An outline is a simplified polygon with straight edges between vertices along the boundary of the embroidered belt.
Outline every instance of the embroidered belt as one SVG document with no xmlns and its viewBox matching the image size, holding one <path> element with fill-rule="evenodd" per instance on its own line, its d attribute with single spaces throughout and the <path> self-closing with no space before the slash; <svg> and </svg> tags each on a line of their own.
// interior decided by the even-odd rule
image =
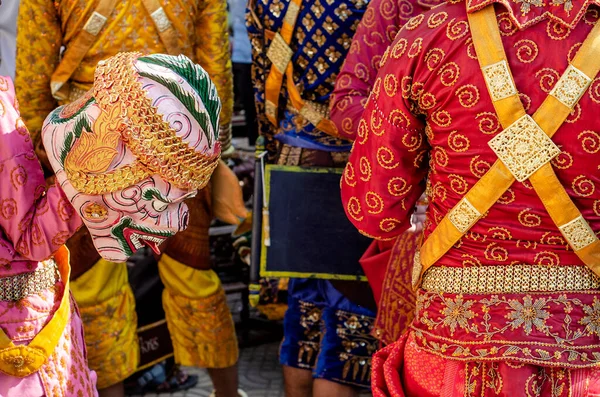
<svg viewBox="0 0 600 397">
<path fill-rule="evenodd" d="M 58 282 L 59 278 L 58 267 L 53 259 L 44 262 L 44 266 L 34 272 L 18 274 L 18 275 L 2 278 L 0 278 L 0 301 L 17 301 L 31 295 L 39 293 L 49 288 Z"/>
<path fill-rule="evenodd" d="M 421 287 L 424 291 L 432 292 L 462 294 L 493 293 L 512 293 L 574 291 L 600 289 L 600 278 L 585 266 L 550 266 L 528 265 L 507 265 L 503 266 L 446 267 L 432 267 L 425 273 Z"/>
</svg>

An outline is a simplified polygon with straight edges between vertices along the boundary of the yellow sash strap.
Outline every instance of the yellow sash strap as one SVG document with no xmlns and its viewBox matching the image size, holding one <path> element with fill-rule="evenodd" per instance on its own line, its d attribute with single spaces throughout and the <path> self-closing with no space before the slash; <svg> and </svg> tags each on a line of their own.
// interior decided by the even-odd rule
<svg viewBox="0 0 600 397">
<path fill-rule="evenodd" d="M 267 55 L 272 64 L 265 86 L 265 112 L 269 121 L 274 125 L 278 125 L 277 115 L 278 117 L 279 98 L 285 74 L 287 82 L 286 86 L 292 105 L 303 117 L 320 130 L 330 135 L 338 136 L 337 129 L 328 117 L 329 111 L 327 106 L 303 100 L 293 80 L 293 66 L 291 60 L 293 53 L 289 46 L 292 38 L 294 29 L 303 0 L 292 0 L 289 4 L 280 33 L 275 33 L 268 50 Z"/>
<path fill-rule="evenodd" d="M 280 91 L 283 83 L 283 77 L 287 68 L 292 69 L 291 60 L 293 53 L 289 45 L 291 41 L 298 16 L 301 8 L 302 0 L 292 0 L 289 3 L 280 32 L 276 33 L 271 41 L 267 54 L 272 63 L 266 82 L 265 93 L 265 110 L 267 117 L 272 124 L 278 126 L 277 117 Z"/>
<path fill-rule="evenodd" d="M 158 32 L 161 41 L 170 55 L 180 55 L 181 51 L 177 40 L 178 34 L 158 0 L 142 0 L 144 7 L 151 17 Z"/>
<path fill-rule="evenodd" d="M 69 264 L 69 253 L 66 247 L 62 246 L 55 255 L 54 259 L 57 263 L 58 267 L 64 286 L 63 294 L 60 303 L 59 307 L 55 312 L 52 318 L 32 340 L 28 345 L 15 345 L 1 329 L 0 331 L 0 372 L 15 377 L 26 377 L 38 371 L 47 361 L 58 344 L 70 317 L 69 284 L 70 269 Z"/>
<path fill-rule="evenodd" d="M 98 36 L 115 7 L 116 0 L 100 0 L 96 8 L 76 37 L 72 39 L 63 55 L 63 58 L 51 77 L 51 91 L 54 97 L 58 100 L 69 100 L 70 86 L 68 82 L 78 67 L 89 50 L 96 41 Z"/>
<path fill-rule="evenodd" d="M 596 273 L 600 275 L 600 243 L 554 173 L 550 161 L 559 152 L 550 139 L 569 115 L 600 69 L 600 25 L 595 26 L 567 70 L 532 118 L 528 117 L 519 98 L 506 58 L 499 31 L 493 5 L 482 10 L 468 15 L 475 48 L 495 108 L 504 131 L 491 141 L 490 145 L 500 158 L 453 209 L 445 217 L 421 248 L 420 263 L 415 263 L 413 282 L 415 286 L 419 285 L 422 274 L 446 253 L 496 202 L 515 180 L 515 174 L 521 181 L 528 178 L 552 219 L 581 260 Z M 525 128 L 527 132 L 516 139 L 527 137 L 533 162 L 546 155 L 540 163 L 528 170 L 519 169 L 510 153 L 511 147 L 510 134 L 521 131 Z M 494 145 L 496 139 L 500 140 Z"/>
</svg>

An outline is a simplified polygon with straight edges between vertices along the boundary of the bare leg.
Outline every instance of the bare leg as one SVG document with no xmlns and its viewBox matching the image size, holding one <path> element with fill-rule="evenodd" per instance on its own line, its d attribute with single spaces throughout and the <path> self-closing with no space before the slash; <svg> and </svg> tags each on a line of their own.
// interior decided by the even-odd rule
<svg viewBox="0 0 600 397">
<path fill-rule="evenodd" d="M 315 379 L 313 389 L 313 397 L 328 397 L 332 396 L 339 397 L 358 397 L 358 391 L 354 388 L 350 386 L 344 385 L 327 380 L 323 379 Z"/>
<path fill-rule="evenodd" d="M 103 389 L 98 390 L 99 394 L 99 397 L 125 397 L 124 385 L 123 382 L 121 382 Z"/>
<path fill-rule="evenodd" d="M 217 368 L 206 368 L 212 381 L 216 397 L 238 397 L 238 371 L 237 364 L 229 367 L 216 369 Z"/>
<path fill-rule="evenodd" d="M 285 397 L 312 397 L 313 384 L 312 371 L 308 370 L 295 368 L 283 365 L 283 370 L 285 386 Z"/>
</svg>

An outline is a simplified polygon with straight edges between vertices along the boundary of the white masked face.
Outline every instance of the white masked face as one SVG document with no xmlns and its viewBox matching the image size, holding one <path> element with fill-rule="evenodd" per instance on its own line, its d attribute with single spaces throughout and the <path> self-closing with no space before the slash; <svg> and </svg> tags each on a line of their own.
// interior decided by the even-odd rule
<svg viewBox="0 0 600 397">
<path fill-rule="evenodd" d="M 100 169 L 102 173 L 109 173 L 135 166 L 139 161 L 123 140 L 121 135 L 116 133 L 120 124 L 112 122 L 114 117 L 101 109 L 89 92 L 74 103 L 57 109 L 46 118 L 42 134 L 45 148 L 59 184 L 77 212 L 81 216 L 93 239 L 95 247 L 103 258 L 113 261 L 124 261 L 142 246 L 149 246 L 155 253 L 159 254 L 159 245 L 169 237 L 186 228 L 189 216 L 184 200 L 195 196 L 198 190 L 179 188 L 157 174 L 151 174 L 141 180 L 104 194 L 85 194 L 75 188 L 66 169 L 85 169 L 86 174 L 94 174 L 93 170 Z M 138 78 L 153 105 L 179 137 L 191 147 L 207 156 L 218 154 L 220 147 L 214 130 L 206 131 L 207 123 L 199 124 L 197 112 L 207 113 L 201 102 L 197 102 L 195 116 L 164 86 L 149 78 L 142 77 Z M 136 65 L 138 69 L 170 78 L 187 90 L 191 90 L 183 79 L 173 78 L 174 73 L 160 66 L 144 64 L 138 61 Z"/>
</svg>

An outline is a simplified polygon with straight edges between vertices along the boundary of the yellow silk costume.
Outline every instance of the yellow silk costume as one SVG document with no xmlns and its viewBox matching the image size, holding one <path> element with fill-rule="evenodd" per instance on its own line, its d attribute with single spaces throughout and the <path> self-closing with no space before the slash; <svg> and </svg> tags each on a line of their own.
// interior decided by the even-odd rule
<svg viewBox="0 0 600 397">
<path fill-rule="evenodd" d="M 223 369 L 236 363 L 238 355 L 237 344 L 233 323 L 225 302 L 223 288 L 213 270 L 195 270 L 164 255 L 159 264 L 163 281 L 166 286 L 163 303 L 174 346 L 176 361 L 182 365 Z M 16 86 L 20 89 L 16 94 L 21 105 L 21 115 L 30 130 L 34 144 L 38 144 L 43 120 L 59 103 L 51 92 L 51 78 L 60 63 L 62 46 L 68 49 L 86 25 L 101 0 L 22 0 L 18 21 Z M 83 316 L 90 367 L 98 373 L 98 388 L 102 389 L 119 382 L 135 372 L 139 359 L 139 349 L 137 345 L 135 305 L 132 292 L 127 280 L 126 265 L 101 261 L 72 283 L 72 290 Z M 233 95 L 226 6 L 226 0 L 158 0 L 159 4 L 176 32 L 177 46 L 181 52 L 199 64 L 208 72 L 216 87 L 222 103 L 219 138 L 226 156 L 231 141 L 230 126 L 233 107 Z M 159 35 L 158 26 L 144 7 L 144 0 L 122 0 L 115 2 L 115 6 L 95 38 L 95 42 L 86 52 L 69 80 L 71 94 L 66 102 L 71 101 L 92 86 L 96 63 L 122 51 L 139 51 L 143 53 L 169 53 Z M 165 271 L 165 262 L 177 268 L 184 268 L 193 275 L 185 279 L 176 279 L 177 271 Z M 187 320 L 194 328 L 182 326 L 178 315 L 186 312 Z M 193 219 L 189 228 L 194 227 Z"/>
</svg>

